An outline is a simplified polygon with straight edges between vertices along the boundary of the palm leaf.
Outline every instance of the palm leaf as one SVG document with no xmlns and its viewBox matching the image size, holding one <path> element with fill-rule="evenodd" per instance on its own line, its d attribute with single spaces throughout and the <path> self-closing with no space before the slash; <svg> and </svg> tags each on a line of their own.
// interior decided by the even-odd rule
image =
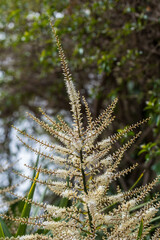
<svg viewBox="0 0 160 240">
<path fill-rule="evenodd" d="M 5 238 L 5 236 L 0 222 L 0 236 L 1 238 Z"/>
<path fill-rule="evenodd" d="M 27 201 L 24 205 L 21 216 L 21 218 L 24 218 L 29 217 L 31 206 L 31 204 L 28 204 Z M 30 190 L 27 197 L 29 199 L 33 199 L 34 191 L 35 191 L 36 181 L 38 179 L 39 173 L 39 171 L 36 175 L 36 177 L 35 177 L 30 189 Z M 17 231 L 16 236 L 16 237 L 19 236 L 25 235 L 27 225 L 25 224 L 21 224 L 20 222 L 20 224 Z"/>
<path fill-rule="evenodd" d="M 138 233 L 137 240 L 140 240 L 142 236 L 143 228 L 143 219 L 142 217 L 140 224 L 139 230 Z"/>
<path fill-rule="evenodd" d="M 0 225 L 2 229 L 5 236 L 7 237 L 11 237 L 12 236 L 6 224 L 2 219 L 1 217 L 0 219 Z M 0 235 L 1 237 L 1 233 Z"/>
</svg>

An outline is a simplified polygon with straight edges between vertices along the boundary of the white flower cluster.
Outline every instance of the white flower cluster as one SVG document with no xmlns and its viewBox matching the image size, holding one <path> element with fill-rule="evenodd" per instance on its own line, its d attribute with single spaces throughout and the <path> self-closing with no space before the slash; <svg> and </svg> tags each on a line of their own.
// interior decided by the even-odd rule
<svg viewBox="0 0 160 240">
<path fill-rule="evenodd" d="M 102 140 L 102 141 L 97 143 L 97 147 L 98 146 L 101 148 L 99 149 L 103 149 L 109 146 L 111 142 L 111 138 L 109 137 L 106 139 Z"/>
<path fill-rule="evenodd" d="M 66 214 L 67 209 L 65 208 L 60 208 L 56 206 L 52 205 L 48 205 L 47 204 L 46 209 L 50 215 L 51 214 L 53 217 L 58 218 L 56 217 L 61 217 Z"/>
</svg>

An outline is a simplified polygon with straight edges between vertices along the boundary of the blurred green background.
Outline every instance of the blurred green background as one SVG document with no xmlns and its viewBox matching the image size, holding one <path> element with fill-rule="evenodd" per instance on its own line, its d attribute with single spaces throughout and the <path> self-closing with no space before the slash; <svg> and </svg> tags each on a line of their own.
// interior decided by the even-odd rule
<svg viewBox="0 0 160 240">
<path fill-rule="evenodd" d="M 13 124 L 26 131 L 32 133 L 40 130 L 32 123 L 25 125 L 25 112 L 29 111 L 39 117 L 38 106 L 42 107 L 51 117 L 61 113 L 67 120 L 69 113 L 69 106 L 55 42 L 51 32 L 48 16 L 52 19 L 62 42 L 76 86 L 88 101 L 94 117 L 98 116 L 101 111 L 117 96 L 119 100 L 115 113 L 116 119 L 105 133 L 106 136 L 126 126 L 150 116 L 152 120 L 142 128 L 143 132 L 136 144 L 126 154 L 119 168 L 122 169 L 138 161 L 139 166 L 127 179 L 120 179 L 119 183 L 124 190 L 128 189 L 145 169 L 144 177 L 140 183 L 144 184 L 150 181 L 160 172 L 160 49 L 160 0 L 142 0 L 138 1 L 120 0 L 87 1 L 79 0 L 9 0 L 0 0 L 0 134 L 0 165 L 5 161 L 11 162 L 17 159 L 18 153 L 22 149 L 18 142 L 13 148 L 14 134 L 11 125 Z M 8 185 L 12 185 L 12 177 L 10 172 L 7 176 L 9 181 Z M 117 147 L 122 144 L 118 142 Z"/>
</svg>

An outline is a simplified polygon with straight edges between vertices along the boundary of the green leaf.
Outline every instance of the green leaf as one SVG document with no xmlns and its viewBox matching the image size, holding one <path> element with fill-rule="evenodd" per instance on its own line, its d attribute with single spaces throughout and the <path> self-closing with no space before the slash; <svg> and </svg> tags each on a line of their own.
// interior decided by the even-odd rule
<svg viewBox="0 0 160 240">
<path fill-rule="evenodd" d="M 19 9 L 15 9 L 17 10 L 13 10 L 8 17 L 8 19 L 9 21 L 20 13 L 22 11 Z"/>
<path fill-rule="evenodd" d="M 142 236 L 143 228 L 143 219 L 142 217 L 141 221 L 138 233 L 137 240 L 140 240 Z"/>
<path fill-rule="evenodd" d="M 2 219 L 1 217 L 0 220 L 0 224 L 3 230 L 4 235 L 7 237 L 11 237 L 12 236 L 7 226 L 3 220 Z"/>
<path fill-rule="evenodd" d="M 27 201 L 24 205 L 21 216 L 21 218 L 24 218 L 29 217 L 31 206 L 31 204 L 28 204 Z M 36 175 L 36 177 L 35 177 L 29 192 L 28 195 L 27 199 L 33 199 L 33 195 L 35 190 L 36 182 L 37 178 L 38 180 L 39 173 L 39 171 Z M 16 237 L 19 236 L 25 235 L 27 225 L 25 224 L 21 224 L 20 222 L 20 224 L 17 231 L 16 236 Z"/>
<path fill-rule="evenodd" d="M 69 199 L 67 198 L 62 198 L 60 202 L 59 207 L 67 207 L 69 202 Z"/>
<path fill-rule="evenodd" d="M 16 205 L 17 206 L 18 205 L 19 212 L 22 212 L 23 208 L 24 208 L 25 202 L 21 200 L 17 202 Z M 35 168 L 33 172 L 32 180 L 33 179 L 34 179 L 36 175 L 36 169 L 38 166 L 39 160 L 39 156 L 38 154 L 36 161 L 34 168 L 35 166 Z M 32 181 L 31 184 L 28 189 L 27 191 L 28 193 L 34 181 Z M 14 204 L 13 205 L 14 207 Z"/>
<path fill-rule="evenodd" d="M 139 151 L 138 154 L 139 155 L 140 155 L 145 152 L 147 151 L 147 149 L 143 149 Z"/>
<path fill-rule="evenodd" d="M 143 172 L 136 181 L 131 187 L 129 190 L 131 190 L 136 186 L 143 176 L 144 174 L 144 172 Z"/>
<path fill-rule="evenodd" d="M 35 165 L 34 167 L 35 167 L 32 178 L 33 180 L 36 176 L 36 168 L 38 167 L 39 161 L 39 156 L 38 154 Z M 32 181 L 32 183 L 33 183 L 33 182 Z"/>
<path fill-rule="evenodd" d="M 1 238 L 5 238 L 5 236 L 0 222 L 0 236 Z"/>
</svg>

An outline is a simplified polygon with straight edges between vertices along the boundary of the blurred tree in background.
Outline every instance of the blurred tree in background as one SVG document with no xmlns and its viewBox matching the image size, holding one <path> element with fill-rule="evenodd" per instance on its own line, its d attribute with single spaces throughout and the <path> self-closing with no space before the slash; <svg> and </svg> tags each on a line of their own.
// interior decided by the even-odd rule
<svg viewBox="0 0 160 240">
<path fill-rule="evenodd" d="M 12 136 L 11 124 L 23 124 L 24 116 L 26 111 L 32 112 L 37 115 L 39 105 L 52 116 L 58 113 L 67 117 L 67 111 L 59 111 L 69 109 L 68 103 L 60 67 L 60 63 L 57 54 L 56 46 L 53 42 L 48 16 L 52 19 L 56 27 L 66 53 L 76 86 L 87 99 L 92 109 L 94 118 L 102 111 L 113 98 L 118 97 L 119 101 L 116 111 L 116 118 L 113 129 L 108 129 L 109 134 L 116 130 L 149 116 L 151 119 L 148 126 L 146 125 L 140 138 L 137 142 L 138 150 L 133 154 L 133 148 L 126 154 L 121 167 L 126 167 L 136 161 L 139 153 L 139 169 L 132 174 L 127 182 L 120 178 L 120 184 L 123 189 L 128 189 L 135 181 L 139 175 L 145 169 L 143 184 L 151 180 L 156 173 L 160 173 L 160 164 L 158 160 L 160 153 L 160 32 L 160 0 L 143 0 L 139 1 L 123 0 L 96 0 L 92 1 L 74 0 L 34 0 L 0 0 L 0 63 L 1 67 L 0 74 L 0 126 L 1 130 L 0 141 L 0 148 L 1 160 L 13 161 L 13 155 L 11 146 Z M 10 176 L 9 182 L 13 181 Z M 17 146 L 17 153 L 20 147 Z"/>
</svg>

